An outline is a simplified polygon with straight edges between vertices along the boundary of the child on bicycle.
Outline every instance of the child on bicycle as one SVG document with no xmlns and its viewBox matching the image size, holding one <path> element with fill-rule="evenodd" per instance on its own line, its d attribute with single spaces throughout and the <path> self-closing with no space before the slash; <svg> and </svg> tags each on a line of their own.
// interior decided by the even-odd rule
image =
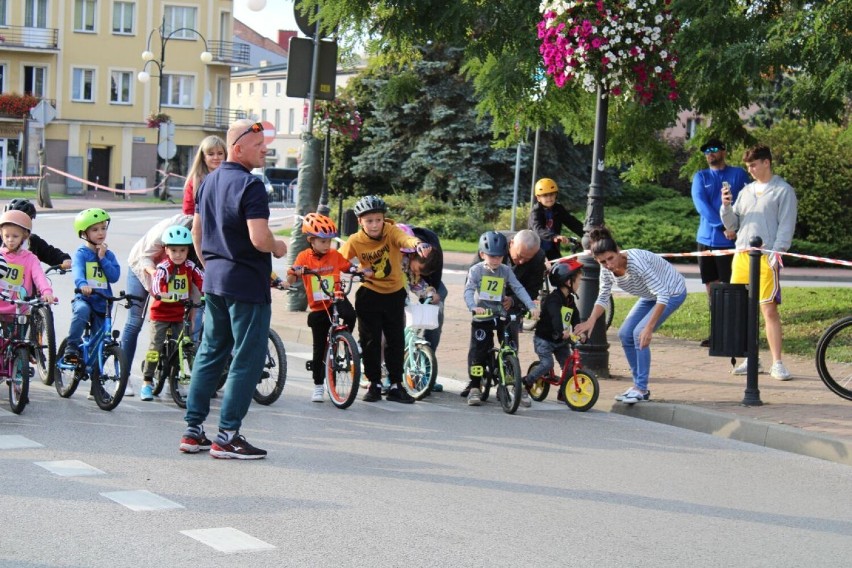
<svg viewBox="0 0 852 568">
<path fill-rule="evenodd" d="M 47 302 L 53 302 L 53 292 L 50 282 L 46 277 L 39 261 L 35 255 L 24 247 L 32 228 L 32 221 L 26 213 L 16 210 L 8 210 L 0 216 L 0 234 L 3 244 L 0 248 L 0 290 L 13 299 L 20 299 L 19 294 L 22 289 L 27 296 L 40 292 L 42 299 Z M 0 313 L 3 323 L 16 313 L 15 304 L 0 300 Z"/>
<path fill-rule="evenodd" d="M 570 240 L 561 234 L 563 225 L 579 236 L 583 236 L 584 228 L 583 223 L 570 214 L 561 204 L 557 203 L 558 193 L 558 186 L 552 179 L 542 178 L 536 183 L 534 191 L 537 203 L 533 204 L 530 213 L 528 225 L 530 229 L 537 233 L 541 240 L 541 247 L 549 261 L 561 258 L 560 244 L 567 244 Z"/>
<path fill-rule="evenodd" d="M 479 237 L 479 255 L 483 260 L 469 268 L 464 290 L 464 298 L 466 306 L 474 315 L 471 325 L 471 335 L 468 359 L 470 381 L 467 402 L 469 406 L 479 406 L 481 402 L 481 380 L 484 375 L 484 367 L 488 359 L 489 350 L 493 347 L 493 332 L 502 333 L 502 325 L 495 315 L 503 312 L 502 303 L 506 293 L 507 285 L 513 290 L 517 298 L 532 314 L 534 318 L 538 316 L 538 309 L 511 269 L 503 263 L 503 259 L 508 252 L 508 243 L 505 235 L 496 231 L 488 231 Z"/>
<path fill-rule="evenodd" d="M 571 348 L 567 341 L 573 332 L 573 326 L 580 322 L 579 310 L 576 305 L 576 295 L 582 273 L 582 264 L 573 257 L 565 261 L 554 263 L 550 268 L 548 278 L 553 289 L 545 299 L 541 307 L 541 316 L 536 325 L 533 341 L 534 349 L 539 361 L 524 380 L 525 387 L 529 389 L 541 377 L 549 374 L 554 367 L 554 355 L 562 366 L 571 354 Z M 559 389 L 559 396 L 561 400 L 563 390 Z"/>
<path fill-rule="evenodd" d="M 359 336 L 363 353 L 364 371 L 371 383 L 363 401 L 374 402 L 381 400 L 381 366 L 382 334 L 386 338 L 385 359 L 391 385 L 386 400 L 403 403 L 413 403 L 414 399 L 402 388 L 405 319 L 404 310 L 407 295 L 401 270 L 402 260 L 401 248 L 413 248 L 422 257 L 429 257 L 431 246 L 414 237 L 409 237 L 391 221 L 386 219 L 387 205 L 380 197 L 370 195 L 361 198 L 353 207 L 361 230 L 350 236 L 340 249 L 341 254 L 349 261 L 357 256 L 362 270 L 369 269 L 373 271 L 373 276 L 362 283 L 356 294 L 355 306 L 358 322 Z"/>
<path fill-rule="evenodd" d="M 337 251 L 331 248 L 331 242 L 338 234 L 337 228 L 332 219 L 317 213 L 309 213 L 302 219 L 302 232 L 306 234 L 310 248 L 300 252 L 294 260 L 294 264 L 287 272 L 286 279 L 289 284 L 295 283 L 298 277 L 302 277 L 307 296 L 310 312 L 307 318 L 307 322 L 312 331 L 313 347 L 311 366 L 314 388 L 311 400 L 315 402 L 324 402 L 325 354 L 328 333 L 331 326 L 330 314 L 332 298 L 325 294 L 320 285 L 320 280 L 316 275 L 304 273 L 303 269 L 307 268 L 322 274 L 322 278 L 331 284 L 331 289 L 335 292 L 340 290 L 340 272 L 354 272 L 356 268 Z M 346 297 L 338 307 L 339 313 L 350 332 L 354 329 L 356 318 L 355 309 Z"/>
<path fill-rule="evenodd" d="M 69 270 L 71 267 L 71 256 L 58 248 L 52 246 L 43 239 L 34 233 L 30 233 L 28 240 L 28 249 L 37 257 L 39 261 L 50 266 L 59 265 L 64 270 Z M 36 208 L 28 199 L 20 198 L 14 198 L 5 205 L 4 212 L 16 210 L 21 211 L 28 215 L 33 222 L 36 217 Z"/>
<path fill-rule="evenodd" d="M 155 296 L 150 308 L 150 318 L 152 326 L 151 341 L 143 366 L 143 385 L 140 391 L 140 401 L 153 401 L 153 380 L 159 360 L 160 351 L 170 328 L 174 338 L 180 334 L 183 320 L 184 308 L 182 301 L 189 299 L 193 285 L 200 293 L 203 285 L 203 272 L 195 263 L 188 259 L 193 242 L 190 230 L 180 225 L 174 225 L 165 230 L 162 237 L 166 258 L 156 265 L 155 273 L 152 277 L 151 293 Z"/>
<path fill-rule="evenodd" d="M 63 359 L 66 364 L 73 365 L 78 363 L 83 334 L 86 326 L 91 321 L 93 331 L 102 326 L 107 303 L 103 295 L 112 296 L 111 283 L 117 282 L 120 276 L 120 266 L 114 254 L 108 248 L 106 240 L 110 217 L 105 210 L 98 208 L 89 208 L 78 213 L 74 220 L 74 228 L 79 236 L 84 242 L 75 253 L 72 265 L 75 288 L 79 290 L 72 301 L 72 315 L 66 348 Z"/>
</svg>

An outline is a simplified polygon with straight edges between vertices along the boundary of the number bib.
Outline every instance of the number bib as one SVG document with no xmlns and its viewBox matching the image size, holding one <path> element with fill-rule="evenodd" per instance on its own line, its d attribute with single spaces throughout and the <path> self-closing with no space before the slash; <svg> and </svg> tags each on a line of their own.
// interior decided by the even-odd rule
<svg viewBox="0 0 852 568">
<path fill-rule="evenodd" d="M 188 299 L 189 295 L 189 280 L 187 274 L 177 274 L 169 281 L 167 292 L 169 298 L 163 298 L 163 301 L 173 302 Z"/>
<path fill-rule="evenodd" d="M 104 274 L 103 270 L 98 262 L 86 262 L 85 273 L 88 286 L 94 289 L 106 289 L 108 286 L 105 274 Z"/>
<path fill-rule="evenodd" d="M 24 279 L 24 269 L 23 265 L 10 263 L 7 263 L 5 273 L 0 273 L 0 288 L 17 293 L 17 291 L 21 289 Z"/>
<path fill-rule="evenodd" d="M 317 302 L 327 301 L 331 299 L 323 290 L 321 285 L 320 278 L 319 278 L 315 276 L 310 279 L 311 293 L 312 299 Z M 327 275 L 321 277 L 327 284 L 328 289 L 334 291 L 334 279 L 333 275 Z"/>
<path fill-rule="evenodd" d="M 571 321 L 574 310 L 571 308 L 562 306 L 561 311 L 563 329 L 571 332 L 572 328 Z"/>
<path fill-rule="evenodd" d="M 480 300 L 500 302 L 504 296 L 505 282 L 503 277 L 487 276 L 483 276 L 479 289 L 479 296 Z"/>
</svg>

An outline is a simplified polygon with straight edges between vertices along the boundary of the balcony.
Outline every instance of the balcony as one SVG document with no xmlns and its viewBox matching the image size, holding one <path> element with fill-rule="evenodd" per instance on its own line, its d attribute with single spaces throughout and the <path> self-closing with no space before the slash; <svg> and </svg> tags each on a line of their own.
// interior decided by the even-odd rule
<svg viewBox="0 0 852 568">
<path fill-rule="evenodd" d="M 207 42 L 208 48 L 213 57 L 213 63 L 223 64 L 231 66 L 248 66 L 250 63 L 250 46 L 246 44 L 227 41 L 212 40 Z"/>
<path fill-rule="evenodd" d="M 204 111 L 204 128 L 214 128 L 218 130 L 225 130 L 236 120 L 248 118 L 248 112 L 241 110 L 222 108 L 211 108 Z"/>
<path fill-rule="evenodd" d="M 26 51 L 41 50 L 54 51 L 58 51 L 58 29 L 50 28 L 42 28 L 19 26 L 5 26 L 0 28 L 0 51 L 5 50 L 13 50 L 20 49 Z"/>
</svg>

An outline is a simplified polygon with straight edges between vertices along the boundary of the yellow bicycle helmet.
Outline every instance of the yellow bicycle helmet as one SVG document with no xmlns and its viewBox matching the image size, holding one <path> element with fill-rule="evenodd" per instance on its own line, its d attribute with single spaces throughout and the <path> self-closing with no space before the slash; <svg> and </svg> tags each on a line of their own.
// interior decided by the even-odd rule
<svg viewBox="0 0 852 568">
<path fill-rule="evenodd" d="M 535 186 L 535 195 L 536 197 L 550 194 L 558 192 L 558 187 L 554 180 L 547 178 L 543 178 L 538 180 Z"/>
</svg>

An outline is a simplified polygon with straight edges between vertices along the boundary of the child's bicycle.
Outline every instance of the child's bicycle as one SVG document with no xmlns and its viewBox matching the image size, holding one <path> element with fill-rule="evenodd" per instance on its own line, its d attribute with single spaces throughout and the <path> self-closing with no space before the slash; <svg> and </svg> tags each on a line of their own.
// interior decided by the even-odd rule
<svg viewBox="0 0 852 568">
<path fill-rule="evenodd" d="M 34 307 L 30 315 L 30 326 L 31 340 L 34 346 L 34 357 L 37 371 L 42 382 L 48 386 L 53 384 L 53 375 L 56 359 L 57 350 L 53 312 L 50 304 L 43 304 Z M 45 269 L 45 276 L 55 272 L 61 276 L 70 270 L 62 269 L 61 265 L 55 265 Z"/>
<path fill-rule="evenodd" d="M 27 327 L 32 320 L 31 315 L 33 310 L 47 304 L 37 297 L 29 300 L 15 298 L 5 293 L 0 293 L 2 300 L 15 305 L 15 314 L 11 322 L 3 322 L 0 337 L 0 376 L 8 383 L 9 393 L 9 401 L 12 412 L 20 415 L 29 401 L 28 397 L 29 383 L 32 372 L 30 365 L 30 359 L 34 352 L 34 346 L 31 340 Z M 30 315 L 23 310 L 23 306 L 29 306 Z"/>
<path fill-rule="evenodd" d="M 175 403 L 182 408 L 186 408 L 186 399 L 191 375 L 191 371 L 196 352 L 196 346 L 192 339 L 192 309 L 204 307 L 204 298 L 198 304 L 189 299 L 181 300 L 184 310 L 181 331 L 174 338 L 171 327 L 167 328 L 166 336 L 158 354 L 157 366 L 154 377 L 153 393 L 158 396 L 168 380 L 170 393 Z M 156 295 L 157 300 L 161 299 L 160 295 Z"/>
<path fill-rule="evenodd" d="M 73 363 L 63 361 L 62 357 L 57 356 L 54 372 L 54 386 L 61 397 L 68 398 L 75 392 L 80 381 L 92 380 L 90 392 L 100 409 L 109 411 L 117 407 L 123 398 L 128 379 L 129 371 L 125 355 L 118 340 L 119 330 L 112 330 L 112 317 L 113 303 L 124 300 L 126 309 L 130 307 L 131 300 L 144 301 L 144 298 L 125 294 L 122 290 L 117 297 L 109 296 L 94 289 L 93 293 L 99 294 L 105 299 L 107 304 L 104 314 L 103 325 L 94 333 L 89 322 L 83 336 L 79 358 Z M 64 353 L 68 340 L 67 336 L 59 345 L 57 353 Z M 75 289 L 75 293 L 80 293 L 80 289 Z"/>
<path fill-rule="evenodd" d="M 356 342 L 339 313 L 339 307 L 345 300 L 352 288 L 356 277 L 362 277 L 361 273 L 354 273 L 350 279 L 341 279 L 339 292 L 332 291 L 332 284 L 318 272 L 303 267 L 303 273 L 317 276 L 323 293 L 328 297 L 332 298 L 331 311 L 328 315 L 331 323 L 326 345 L 325 365 L 326 369 L 325 378 L 326 388 L 331 401 L 337 408 L 346 409 L 354 402 L 358 392 L 361 369 L 360 351 Z M 305 366 L 308 371 L 312 371 L 312 361 L 308 361 Z"/>
<path fill-rule="evenodd" d="M 579 347 L 581 343 L 579 336 L 571 335 L 569 341 L 571 352 L 567 360 L 561 364 L 561 374 L 557 376 L 552 367 L 549 374 L 538 378 L 529 389 L 530 398 L 539 402 L 545 400 L 552 384 L 559 389 L 558 400 L 565 402 L 572 411 L 586 411 L 593 407 L 599 396 L 599 386 L 597 378 L 594 373 L 583 368 L 581 360 Z M 533 361 L 528 370 L 528 375 L 538 363 Z"/>
<path fill-rule="evenodd" d="M 830 325 L 819 339 L 816 351 L 816 365 L 819 376 L 830 390 L 844 399 L 852 400 L 852 316 L 846 316 Z"/>
<path fill-rule="evenodd" d="M 551 290 L 550 282 L 548 276 L 549 270 L 546 266 L 542 287 L 539 292 L 536 302 L 540 307 L 544 302 Z M 605 329 L 609 329 L 613 320 L 615 309 L 614 296 L 610 295 L 609 302 L 604 315 Z M 568 237 L 570 243 L 569 250 L 572 255 L 582 253 L 584 249 L 580 240 L 574 237 Z M 524 319 L 523 324 L 523 331 L 530 331 L 534 329 L 538 321 L 531 319 Z"/>
<path fill-rule="evenodd" d="M 277 401 L 282 393 L 286 382 L 287 368 L 286 352 L 283 342 L 277 332 L 270 327 L 268 334 L 268 340 L 267 351 L 264 366 L 253 394 L 253 399 L 258 403 L 264 405 L 270 405 Z M 229 357 L 227 361 L 216 390 L 220 390 L 225 386 L 233 357 Z"/>
<path fill-rule="evenodd" d="M 424 328 L 414 325 L 405 327 L 404 334 L 404 344 L 403 377 L 402 384 L 408 394 L 416 400 L 421 400 L 430 394 L 437 378 L 438 366 L 436 358 L 430 344 L 424 337 Z"/>
<path fill-rule="evenodd" d="M 497 331 L 500 338 L 498 347 L 489 349 L 489 358 L 484 370 L 484 375 L 480 380 L 482 402 L 487 401 L 492 385 L 496 385 L 496 395 L 501 404 L 503 411 L 509 414 L 514 414 L 519 406 L 524 386 L 517 351 L 512 341 L 510 327 L 518 318 L 519 314 L 500 310 L 496 312 L 488 310 L 484 314 L 478 315 L 474 312 L 474 319 L 490 319 L 496 316 L 498 320 Z"/>
</svg>

